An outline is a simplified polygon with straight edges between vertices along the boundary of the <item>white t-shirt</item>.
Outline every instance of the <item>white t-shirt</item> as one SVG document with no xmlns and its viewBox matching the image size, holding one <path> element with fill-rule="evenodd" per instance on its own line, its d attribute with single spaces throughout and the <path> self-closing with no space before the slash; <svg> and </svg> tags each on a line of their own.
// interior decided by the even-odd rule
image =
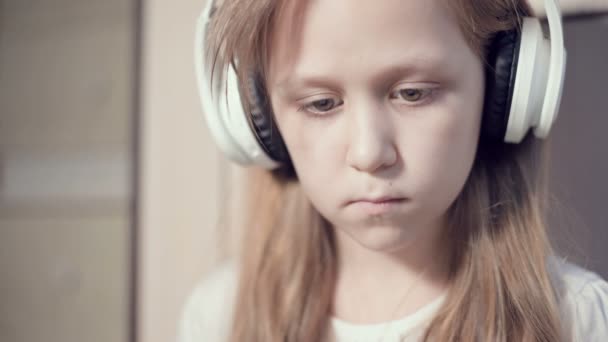
<svg viewBox="0 0 608 342">
<path fill-rule="evenodd" d="M 221 265 L 208 275 L 194 291 L 186 302 L 180 322 L 178 342 L 224 342 L 228 340 L 237 286 L 237 267 L 232 261 Z M 571 322 L 575 341 L 588 342 L 608 342 L 608 283 L 594 273 L 562 260 L 554 259 L 557 278 L 561 280 L 565 288 L 565 294 L 562 299 L 562 308 L 564 317 Z M 404 318 L 379 324 L 354 324 L 332 317 L 331 325 L 338 342 L 377 341 L 381 339 L 385 342 L 410 341 L 418 341 L 424 332 L 425 327 L 431 320 L 445 299 L 445 294 Z"/>
</svg>

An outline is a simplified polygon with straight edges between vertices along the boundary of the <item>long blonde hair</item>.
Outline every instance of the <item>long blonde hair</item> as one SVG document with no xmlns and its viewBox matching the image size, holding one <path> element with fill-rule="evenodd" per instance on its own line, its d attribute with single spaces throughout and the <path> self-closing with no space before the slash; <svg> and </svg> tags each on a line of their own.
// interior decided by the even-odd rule
<svg viewBox="0 0 608 342">
<path fill-rule="evenodd" d="M 553 253 L 546 233 L 545 210 L 547 187 L 547 158 L 546 143 L 529 136 L 519 145 L 489 145 L 480 143 L 472 170 L 462 191 L 449 210 L 450 224 L 447 232 L 454 246 L 450 274 L 451 285 L 446 301 L 427 329 L 424 340 L 447 341 L 563 341 L 559 307 L 549 270 L 548 258 Z M 337 267 L 334 235 L 331 227 L 305 197 L 295 177 L 282 171 L 252 170 L 247 217 L 239 266 L 240 278 L 231 335 L 231 342 L 254 341 L 264 342 L 321 341 L 329 337 L 329 320 Z M 242 85 L 255 64 L 263 77 L 268 60 L 268 41 L 276 19 L 287 0 L 224 0 L 214 15 L 209 34 L 210 57 L 221 66 L 238 59 L 237 72 Z M 461 29 L 471 49 L 484 60 L 490 40 L 498 31 L 520 28 L 522 16 L 530 15 L 531 11 L 522 0 L 445 0 L 459 20 Z"/>
</svg>

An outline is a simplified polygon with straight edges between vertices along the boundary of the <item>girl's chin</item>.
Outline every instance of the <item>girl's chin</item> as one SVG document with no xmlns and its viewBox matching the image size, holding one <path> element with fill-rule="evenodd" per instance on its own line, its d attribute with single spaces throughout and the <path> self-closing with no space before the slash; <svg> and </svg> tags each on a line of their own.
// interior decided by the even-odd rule
<svg viewBox="0 0 608 342">
<path fill-rule="evenodd" d="M 352 240 L 362 247 L 376 251 L 389 252 L 401 249 L 406 247 L 414 241 L 413 236 L 404 230 L 403 226 L 385 225 L 367 225 L 363 227 L 350 227 L 346 229 L 338 228 L 342 232 L 336 235 L 340 238 L 346 238 Z"/>
</svg>

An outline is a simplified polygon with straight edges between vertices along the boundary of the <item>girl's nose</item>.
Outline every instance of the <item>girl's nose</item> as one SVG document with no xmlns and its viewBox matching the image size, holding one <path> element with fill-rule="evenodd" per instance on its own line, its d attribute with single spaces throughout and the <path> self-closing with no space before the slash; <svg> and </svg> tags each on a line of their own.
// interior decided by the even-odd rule
<svg viewBox="0 0 608 342">
<path fill-rule="evenodd" d="M 398 156 L 398 151 L 395 144 L 394 129 L 389 112 L 381 107 L 373 108 L 368 106 L 367 109 L 362 108 L 358 111 L 354 108 L 350 114 L 350 133 L 347 151 L 346 160 L 349 166 L 359 171 L 370 173 L 392 166 L 397 162 Z"/>
</svg>

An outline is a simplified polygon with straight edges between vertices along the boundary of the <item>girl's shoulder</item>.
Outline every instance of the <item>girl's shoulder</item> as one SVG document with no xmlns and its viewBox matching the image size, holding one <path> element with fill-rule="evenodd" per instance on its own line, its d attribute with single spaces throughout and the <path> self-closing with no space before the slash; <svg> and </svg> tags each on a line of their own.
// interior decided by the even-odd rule
<svg viewBox="0 0 608 342">
<path fill-rule="evenodd" d="M 236 263 L 232 261 L 225 261 L 212 269 L 209 273 L 205 275 L 187 299 L 182 312 L 179 324 L 178 341 L 183 342 L 218 341 L 224 341 L 228 340 L 235 300 L 238 280 Z"/>
<path fill-rule="evenodd" d="M 584 268 L 560 258 L 555 257 L 553 261 L 554 268 L 552 268 L 554 277 L 557 281 L 556 285 L 564 322 L 571 322 L 571 328 L 574 335 L 574 341 L 608 341 L 608 283 L 597 274 Z"/>
<path fill-rule="evenodd" d="M 186 301 L 179 324 L 179 342 L 212 341 L 224 341 L 228 340 L 238 284 L 238 268 L 235 261 L 226 261 L 215 267 L 202 279 Z M 550 269 L 556 282 L 565 323 L 571 322 L 575 341 L 608 341 L 608 283 L 597 274 L 584 268 L 560 258 L 553 257 Z"/>
</svg>

